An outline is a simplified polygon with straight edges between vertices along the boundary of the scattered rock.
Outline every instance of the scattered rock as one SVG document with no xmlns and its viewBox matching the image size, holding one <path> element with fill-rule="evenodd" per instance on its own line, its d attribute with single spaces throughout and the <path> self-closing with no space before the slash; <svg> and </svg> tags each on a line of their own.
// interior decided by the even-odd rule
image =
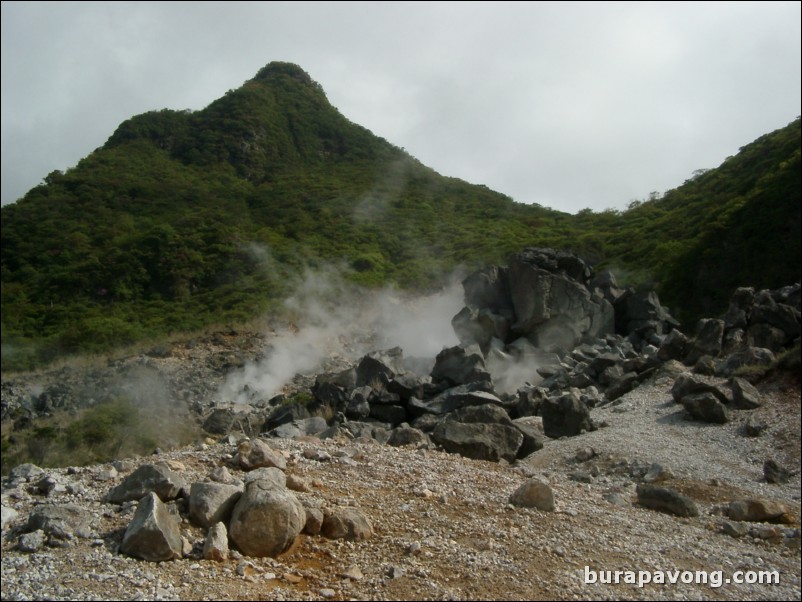
<svg viewBox="0 0 802 602">
<path fill-rule="evenodd" d="M 44 545 L 46 536 L 43 530 L 39 530 L 28 533 L 22 534 L 19 538 L 17 546 L 20 551 L 28 553 L 38 552 Z"/>
<path fill-rule="evenodd" d="M 789 481 L 792 473 L 786 468 L 780 465 L 774 459 L 767 459 L 764 463 L 763 470 L 764 476 L 767 483 L 777 484 L 778 483 L 785 483 Z"/>
<path fill-rule="evenodd" d="M 765 522 L 790 523 L 793 519 L 790 509 L 782 503 L 758 498 L 739 500 L 732 501 L 729 505 L 728 510 L 728 515 L 732 520 L 752 522 Z"/>
<path fill-rule="evenodd" d="M 321 534 L 330 539 L 345 539 L 351 541 L 362 541 L 373 536 L 373 528 L 370 521 L 360 510 L 353 508 L 343 508 L 325 516 L 321 529 Z"/>
<path fill-rule="evenodd" d="M 755 387 L 743 378 L 733 377 L 731 381 L 731 386 L 733 393 L 733 405 L 739 409 L 755 409 L 762 405 L 760 393 Z"/>
<path fill-rule="evenodd" d="M 185 496 L 189 488 L 185 480 L 163 464 L 146 464 L 141 466 L 124 480 L 121 484 L 113 488 L 107 496 L 109 502 L 119 504 L 129 501 L 140 499 L 149 493 L 154 492 L 164 502 Z"/>
<path fill-rule="evenodd" d="M 294 474 L 286 475 L 286 487 L 291 490 L 298 492 L 308 492 L 312 489 L 306 480 Z"/>
<path fill-rule="evenodd" d="M 318 508 L 310 507 L 306 506 L 305 509 L 305 523 L 303 529 L 303 533 L 310 535 L 318 535 L 321 531 L 324 519 L 324 513 Z"/>
<path fill-rule="evenodd" d="M 744 424 L 742 430 L 743 434 L 748 437 L 758 437 L 769 427 L 765 422 L 750 416 Z"/>
<path fill-rule="evenodd" d="M 492 461 L 496 462 L 503 459 L 511 463 L 515 459 L 523 441 L 523 435 L 519 430 L 511 426 L 499 424 L 467 423 L 446 419 L 439 423 L 432 434 L 432 439 L 450 453 L 456 453 L 469 458 Z"/>
<path fill-rule="evenodd" d="M 189 516 L 195 523 L 204 528 L 208 528 L 216 523 L 228 521 L 235 505 L 242 494 L 243 488 L 238 486 L 215 483 L 193 483 L 190 488 L 189 505 Z"/>
<path fill-rule="evenodd" d="M 587 405 L 582 401 L 575 390 L 571 390 L 555 398 L 547 398 L 541 405 L 541 411 L 543 419 L 543 426 L 545 435 L 552 438 L 558 438 L 564 436 L 575 436 L 580 434 L 584 431 L 592 431 L 594 428 Z"/>
<path fill-rule="evenodd" d="M 84 507 L 76 504 L 68 504 L 54 505 L 48 504 L 35 507 L 30 514 L 27 525 L 29 531 L 41 530 L 50 537 L 62 540 L 68 540 L 74 537 L 91 538 L 93 534 L 90 524 L 90 515 Z"/>
<path fill-rule="evenodd" d="M 341 575 L 343 577 L 349 579 L 353 581 L 360 581 L 364 579 L 364 575 L 358 566 L 354 565 L 350 565 Z"/>
<path fill-rule="evenodd" d="M 671 488 L 644 484 L 639 484 L 636 490 L 638 497 L 638 502 L 641 506 L 682 517 L 694 517 L 699 516 L 699 512 L 698 508 L 693 500 Z"/>
<path fill-rule="evenodd" d="M 7 527 L 11 525 L 16 521 L 20 514 L 14 509 L 10 507 L 3 504 L 1 510 L 1 526 L 2 531 L 5 531 Z"/>
<path fill-rule="evenodd" d="M 209 527 L 203 549 L 203 559 L 221 562 L 227 560 L 229 555 L 228 538 L 228 534 L 224 523 L 218 522 Z"/>
<path fill-rule="evenodd" d="M 666 469 L 661 465 L 657 463 L 652 463 L 649 467 L 643 478 L 644 482 L 649 483 L 654 483 L 669 480 L 674 477 L 670 470 Z"/>
<path fill-rule="evenodd" d="M 553 492 L 551 486 L 546 482 L 538 478 L 532 478 L 523 483 L 516 491 L 511 494 L 509 501 L 512 505 L 530 508 L 535 508 L 542 511 L 554 511 L 555 507 Z"/>
<path fill-rule="evenodd" d="M 286 470 L 286 459 L 278 452 L 269 447 L 267 443 L 259 439 L 244 441 L 239 444 L 236 459 L 237 463 L 243 470 L 248 471 L 263 467 L 274 467 L 282 470 Z"/>
<path fill-rule="evenodd" d="M 156 493 L 150 491 L 140 502 L 136 512 L 124 535 L 120 550 L 124 554 L 145 560 L 155 562 L 166 561 L 182 557 L 183 545 L 178 521 L 168 510 Z"/>
<path fill-rule="evenodd" d="M 686 395 L 681 398 L 681 404 L 692 417 L 705 422 L 721 424 L 725 423 L 729 421 L 729 415 L 726 408 L 716 397 L 713 393 L 708 391 L 700 393 Z"/>
<path fill-rule="evenodd" d="M 622 494 L 618 492 L 611 492 L 604 495 L 604 499 L 611 504 L 615 506 L 626 507 L 631 505 L 629 498 Z"/>
<path fill-rule="evenodd" d="M 424 432 L 416 428 L 401 425 L 392 430 L 388 441 L 388 445 L 397 446 L 413 445 L 417 447 L 420 446 L 427 446 L 429 443 L 429 438 Z"/>
<path fill-rule="evenodd" d="M 734 522 L 724 520 L 721 525 L 722 527 L 722 532 L 732 537 L 737 538 L 744 537 L 749 533 L 749 529 L 748 525 L 742 522 Z"/>
<path fill-rule="evenodd" d="M 239 549 L 246 555 L 259 557 L 276 556 L 289 548 L 306 523 L 306 511 L 294 494 L 285 488 L 279 487 L 273 482 L 264 480 L 257 480 L 248 484 L 245 491 L 234 508 L 229 528 L 231 538 Z"/>
</svg>

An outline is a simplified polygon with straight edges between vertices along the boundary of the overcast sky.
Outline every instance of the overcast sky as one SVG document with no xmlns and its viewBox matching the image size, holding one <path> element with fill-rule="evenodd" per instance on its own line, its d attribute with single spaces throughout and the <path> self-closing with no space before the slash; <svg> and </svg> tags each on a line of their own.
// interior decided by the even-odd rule
<svg viewBox="0 0 802 602">
<path fill-rule="evenodd" d="M 521 2 L 3 2 L 2 7 L 2 203 L 13 202 L 55 169 L 67 170 L 105 141 L 122 121 L 138 113 L 165 108 L 198 110 L 255 75 L 262 66 L 276 60 L 297 63 L 322 85 L 331 103 L 347 117 L 408 152 L 442 174 L 488 186 L 517 200 L 564 210 L 623 208 L 631 201 L 678 186 L 697 169 L 714 167 L 757 137 L 788 124 L 800 114 L 802 40 L 800 2 L 627 3 Z"/>
</svg>

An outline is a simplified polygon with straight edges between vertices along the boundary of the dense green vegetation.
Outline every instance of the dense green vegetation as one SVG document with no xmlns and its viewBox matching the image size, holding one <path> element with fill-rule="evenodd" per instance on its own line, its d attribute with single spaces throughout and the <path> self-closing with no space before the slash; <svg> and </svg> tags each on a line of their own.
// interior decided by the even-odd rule
<svg viewBox="0 0 802 602">
<path fill-rule="evenodd" d="M 137 404 L 123 396 L 104 403 L 71 412 L 57 411 L 31 421 L 26 426 L 16 422 L 10 435 L 2 437 L 3 474 L 19 463 L 30 462 L 38 465 L 63 467 L 105 462 L 111 459 L 152 453 L 158 445 L 176 447 L 197 439 L 199 428 L 185 415 L 177 414 L 166 416 L 163 408 L 157 409 L 165 420 L 153 420 L 155 409 L 147 404 Z"/>
<path fill-rule="evenodd" d="M 470 268 L 503 258 L 528 244 L 574 249 L 634 284 L 656 283 L 662 298 L 685 320 L 718 311 L 736 285 L 777 286 L 800 279 L 800 121 L 749 144 L 719 168 L 702 173 L 659 198 L 634 204 L 627 212 L 584 212 L 573 216 L 534 205 L 523 205 L 487 188 L 437 174 L 400 149 L 344 118 L 327 100 L 320 86 L 296 65 L 272 62 L 246 83 L 198 112 L 158 111 L 137 116 L 121 124 L 105 144 L 65 173 L 54 172 L 17 202 L 2 208 L 2 369 L 30 368 L 64 354 L 94 352 L 207 325 L 240 322 L 264 311 L 277 310 L 302 268 L 332 262 L 346 267 L 352 280 L 370 287 L 392 282 L 407 288 L 428 288 L 458 265 Z"/>
</svg>

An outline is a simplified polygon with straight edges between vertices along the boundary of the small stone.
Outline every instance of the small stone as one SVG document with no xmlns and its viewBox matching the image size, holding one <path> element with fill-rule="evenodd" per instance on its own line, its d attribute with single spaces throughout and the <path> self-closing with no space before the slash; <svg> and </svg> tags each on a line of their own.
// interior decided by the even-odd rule
<svg viewBox="0 0 802 602">
<path fill-rule="evenodd" d="M 321 529 L 321 533 L 326 537 L 330 539 L 345 539 L 351 541 L 362 541 L 373 536 L 373 528 L 368 518 L 360 510 L 353 508 L 344 508 L 333 513 L 325 517 Z"/>
<path fill-rule="evenodd" d="M 768 427 L 766 423 L 759 420 L 751 416 L 747 420 L 743 427 L 743 435 L 750 437 L 757 437 L 761 435 Z"/>
<path fill-rule="evenodd" d="M 329 453 L 324 450 L 313 448 L 307 448 L 303 450 L 303 455 L 306 459 L 315 460 L 321 462 L 331 461 L 332 457 Z"/>
<path fill-rule="evenodd" d="M 336 594 L 335 590 L 328 588 L 324 588 L 319 590 L 319 594 L 324 598 L 329 599 L 329 598 L 333 598 Z"/>
<path fill-rule="evenodd" d="M 324 518 L 323 512 L 319 508 L 305 507 L 305 523 L 303 529 L 303 533 L 310 535 L 318 535 L 321 530 Z"/>
<path fill-rule="evenodd" d="M 4 531 L 6 527 L 15 521 L 19 517 L 19 513 L 14 509 L 6 505 L 2 505 L 2 512 L 1 517 L 2 530 Z"/>
<path fill-rule="evenodd" d="M 119 474 L 115 467 L 110 467 L 112 468 L 100 469 L 94 476 L 95 480 L 102 482 L 110 481 L 116 478 Z"/>
<path fill-rule="evenodd" d="M 748 534 L 748 526 L 741 522 L 724 521 L 722 524 L 722 532 L 730 536 L 735 538 L 739 538 L 744 536 Z"/>
<path fill-rule="evenodd" d="M 646 474 L 644 476 L 644 481 L 648 483 L 655 483 L 665 481 L 673 478 L 672 472 L 661 465 L 657 463 L 652 463 L 649 467 Z"/>
<path fill-rule="evenodd" d="M 364 575 L 358 566 L 354 565 L 350 565 L 341 575 L 342 577 L 347 578 L 354 581 L 358 581 L 363 579 Z"/>
<path fill-rule="evenodd" d="M 291 573 L 284 573 L 282 576 L 283 579 L 290 583 L 296 584 L 299 583 L 303 580 L 303 577 L 299 575 Z"/>
<path fill-rule="evenodd" d="M 296 475 L 291 474 L 286 476 L 286 485 L 288 489 L 298 492 L 309 492 L 311 489 L 308 483 L 302 478 Z"/>
<path fill-rule="evenodd" d="M 227 530 L 223 522 L 217 522 L 209 529 L 204 543 L 203 554 L 203 559 L 223 562 L 228 558 L 229 552 Z"/>
<path fill-rule="evenodd" d="M 574 471 L 570 473 L 569 478 L 573 481 L 584 483 L 592 483 L 593 481 L 592 477 L 589 472 L 581 471 Z"/>
<path fill-rule="evenodd" d="M 544 481 L 537 478 L 532 478 L 524 483 L 510 496 L 509 501 L 512 505 L 531 508 L 536 508 L 543 511 L 554 511 L 555 506 L 552 489 L 549 484 Z"/>
<path fill-rule="evenodd" d="M 418 555 L 421 553 L 422 549 L 420 543 L 417 542 L 413 542 L 408 546 L 406 551 L 410 555 Z"/>
<path fill-rule="evenodd" d="M 238 564 L 236 571 L 238 575 L 245 577 L 253 575 L 255 572 L 255 568 L 252 563 L 247 561 L 243 561 Z"/>
<path fill-rule="evenodd" d="M 774 459 L 769 459 L 764 462 L 763 471 L 766 482 L 772 484 L 779 484 L 789 482 L 792 473 L 786 468 L 780 465 Z"/>
<path fill-rule="evenodd" d="M 612 492 L 605 495 L 604 498 L 607 502 L 613 505 L 623 507 L 630 506 L 630 502 L 628 498 L 622 494 L 617 492 Z"/>
<path fill-rule="evenodd" d="M 781 541 L 784 536 L 783 532 L 780 528 L 767 525 L 758 525 L 749 529 L 749 535 L 757 539 L 759 539 L 777 542 Z"/>
<path fill-rule="evenodd" d="M 32 532 L 21 535 L 18 541 L 18 549 L 23 552 L 30 552 L 28 553 L 36 552 L 43 547 L 45 540 L 45 533 L 41 530 L 37 530 Z"/>
</svg>

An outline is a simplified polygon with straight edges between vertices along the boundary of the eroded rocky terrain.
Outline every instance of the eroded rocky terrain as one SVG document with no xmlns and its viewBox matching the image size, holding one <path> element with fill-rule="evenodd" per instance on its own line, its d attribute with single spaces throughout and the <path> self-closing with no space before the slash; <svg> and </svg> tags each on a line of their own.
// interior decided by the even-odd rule
<svg viewBox="0 0 802 602">
<path fill-rule="evenodd" d="M 392 347 L 369 352 L 371 340 L 343 339 L 317 370 L 290 378 L 276 396 L 241 376 L 266 370 L 285 337 L 226 331 L 85 369 L 73 368 L 3 379 L 3 427 L 15 428 L 81 400 L 91 406 L 121 392 L 143 402 L 176 408 L 172 413 L 154 413 L 154 421 L 186 421 L 199 429 L 197 444 L 100 465 L 55 469 L 25 465 L 14 468 L 3 481 L 2 598 L 11 599 L 799 599 L 800 595 L 800 390 L 798 374 L 782 369 L 738 373 L 739 366 L 771 363 L 799 338 L 799 284 L 776 291 L 738 290 L 726 317 L 701 322 L 694 337 L 684 336 L 654 295 L 619 290 L 609 275 L 600 278 L 574 257 L 533 249 L 507 268 L 485 269 L 465 280 L 465 307 L 453 320 L 460 342 L 425 361 Z M 261 530 L 276 521 L 279 532 Z M 525 370 L 526 382 L 510 380 Z"/>
</svg>

